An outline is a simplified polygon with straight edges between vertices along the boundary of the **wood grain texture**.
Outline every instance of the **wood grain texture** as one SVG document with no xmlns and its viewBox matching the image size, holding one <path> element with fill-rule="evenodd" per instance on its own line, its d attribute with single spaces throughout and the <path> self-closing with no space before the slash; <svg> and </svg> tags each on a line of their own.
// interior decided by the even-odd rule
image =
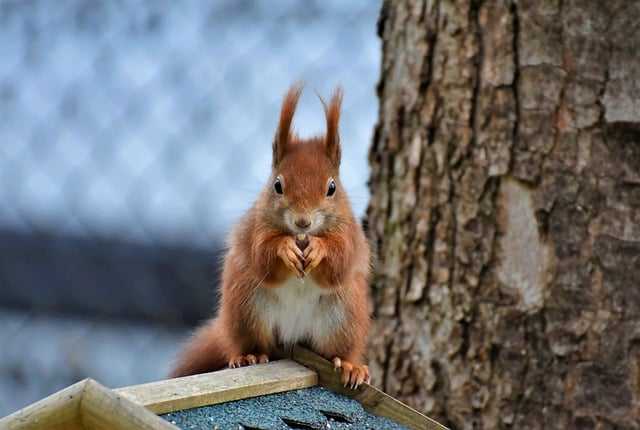
<svg viewBox="0 0 640 430">
<path fill-rule="evenodd" d="M 129 429 L 150 430 L 154 429 L 165 430 L 180 430 L 176 427 L 140 405 L 92 380 L 88 380 L 85 387 L 80 409 L 81 419 L 85 429 L 98 430 L 120 430 Z"/>
<path fill-rule="evenodd" d="M 320 356 L 304 348 L 294 347 L 291 353 L 293 359 L 317 372 L 319 384 L 333 391 L 352 398 L 361 403 L 366 410 L 376 415 L 388 418 L 409 428 L 417 430 L 446 430 L 446 427 L 393 398 L 376 388 L 366 383 L 362 385 L 356 390 L 352 390 L 341 385 L 339 374 L 335 370 L 332 363 Z"/>
<path fill-rule="evenodd" d="M 309 387 L 317 385 L 318 378 L 316 372 L 290 360 L 282 360 L 265 364 L 255 365 L 237 369 L 227 369 L 210 373 L 178 378 L 134 386 L 126 387 L 116 390 L 117 393 L 141 405 L 158 414 L 247 398 Z"/>
<path fill-rule="evenodd" d="M 60 430 L 78 430 L 83 428 L 79 421 L 79 411 L 81 399 L 83 397 L 86 381 L 81 381 L 65 389 L 20 410 L 4 418 L 0 419 L 0 429 L 7 430 L 36 430 L 43 429 Z"/>
</svg>

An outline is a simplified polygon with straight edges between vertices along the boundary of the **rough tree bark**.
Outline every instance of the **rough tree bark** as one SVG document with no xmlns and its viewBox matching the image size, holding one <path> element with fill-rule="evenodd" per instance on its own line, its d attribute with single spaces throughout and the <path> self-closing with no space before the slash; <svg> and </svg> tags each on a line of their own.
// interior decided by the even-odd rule
<svg viewBox="0 0 640 430">
<path fill-rule="evenodd" d="M 367 216 L 369 232 L 377 253 L 373 283 L 376 325 L 371 341 L 370 360 L 376 378 L 386 391 L 455 428 L 640 429 L 640 29 L 640 1 L 560 0 L 497 1 L 386 0 L 378 24 L 383 46 L 383 64 L 379 86 L 380 116 L 370 154 L 372 196 Z"/>
</svg>

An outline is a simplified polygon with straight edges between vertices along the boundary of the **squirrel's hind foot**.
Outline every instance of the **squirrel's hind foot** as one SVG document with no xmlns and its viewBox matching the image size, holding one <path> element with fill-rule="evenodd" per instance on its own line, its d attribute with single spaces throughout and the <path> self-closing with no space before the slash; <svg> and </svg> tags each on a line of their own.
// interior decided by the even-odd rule
<svg viewBox="0 0 640 430">
<path fill-rule="evenodd" d="M 260 354 L 256 355 L 252 354 L 248 354 L 246 355 L 241 355 L 235 356 L 230 359 L 228 363 L 228 368 L 237 368 L 250 365 L 269 363 L 269 357 L 265 354 Z"/>
<path fill-rule="evenodd" d="M 370 376 L 368 366 L 364 365 L 354 364 L 348 361 L 340 359 L 339 357 L 334 357 L 333 362 L 335 371 L 341 370 L 341 381 L 346 388 L 348 386 L 352 389 L 356 389 L 363 383 L 370 383 Z"/>
</svg>

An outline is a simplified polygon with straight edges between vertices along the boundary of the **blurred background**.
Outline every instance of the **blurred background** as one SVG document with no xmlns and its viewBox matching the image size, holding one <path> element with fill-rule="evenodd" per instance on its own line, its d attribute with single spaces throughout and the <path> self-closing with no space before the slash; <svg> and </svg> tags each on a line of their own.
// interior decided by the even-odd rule
<svg viewBox="0 0 640 430">
<path fill-rule="evenodd" d="M 346 88 L 342 119 L 343 179 L 359 216 L 367 204 L 367 153 L 377 113 L 375 90 L 380 64 L 380 48 L 375 27 L 380 4 L 373 0 L 341 1 L 174 1 L 4 0 L 0 2 L 0 417 L 83 378 L 91 376 L 111 388 L 163 378 L 179 346 L 193 325 L 213 313 L 220 254 L 228 228 L 248 207 L 265 182 L 270 168 L 270 147 L 281 99 L 289 84 L 302 79 L 307 87 L 294 122 L 302 136 L 324 132 L 324 114 L 313 90 L 327 96 L 338 83 Z"/>
</svg>

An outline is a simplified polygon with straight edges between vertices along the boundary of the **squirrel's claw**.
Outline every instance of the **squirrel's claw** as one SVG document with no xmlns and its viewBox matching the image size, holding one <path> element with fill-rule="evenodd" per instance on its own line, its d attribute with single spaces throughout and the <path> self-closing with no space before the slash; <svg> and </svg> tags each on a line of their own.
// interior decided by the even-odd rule
<svg viewBox="0 0 640 430">
<path fill-rule="evenodd" d="M 303 255 L 305 263 L 305 269 L 307 272 L 312 270 L 318 266 L 327 255 L 326 245 L 322 241 L 322 240 L 316 237 L 311 237 Z"/>
<path fill-rule="evenodd" d="M 240 355 L 231 358 L 228 363 L 228 367 L 231 368 L 237 368 L 245 366 L 247 363 L 245 357 L 246 356 Z"/>
<path fill-rule="evenodd" d="M 364 365 L 353 364 L 345 360 L 340 359 L 338 356 L 333 359 L 334 369 L 341 371 L 341 381 L 344 387 L 348 386 L 352 389 L 357 389 L 361 384 L 370 382 L 370 376 L 368 366 Z"/>
<path fill-rule="evenodd" d="M 228 368 L 237 368 L 250 365 L 268 363 L 270 358 L 265 354 L 260 354 L 257 356 L 253 354 L 249 354 L 245 355 L 241 355 L 235 356 L 230 359 L 228 363 Z"/>
<path fill-rule="evenodd" d="M 296 274 L 300 278 L 304 277 L 304 257 L 302 252 L 298 247 L 294 239 L 290 237 L 285 237 L 277 249 L 277 255 L 283 262 L 287 268 Z"/>
</svg>

